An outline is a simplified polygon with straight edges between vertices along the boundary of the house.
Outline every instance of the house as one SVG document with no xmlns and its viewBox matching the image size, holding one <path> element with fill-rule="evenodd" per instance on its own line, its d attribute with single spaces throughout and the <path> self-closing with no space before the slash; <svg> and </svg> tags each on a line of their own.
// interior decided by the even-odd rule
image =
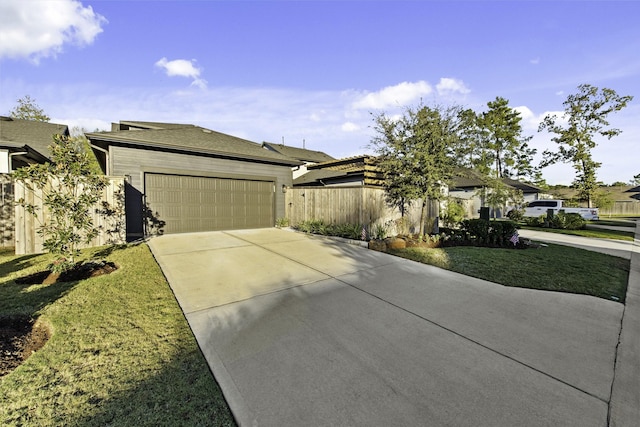
<svg viewBox="0 0 640 427">
<path fill-rule="evenodd" d="M 13 247 L 15 226 L 13 203 L 14 199 L 14 185 L 11 178 L 10 173 L 18 168 L 34 163 L 43 163 L 49 160 L 50 153 L 48 146 L 52 143 L 54 134 L 69 135 L 68 126 L 59 124 L 0 116 L 0 247 Z"/>
<path fill-rule="evenodd" d="M 43 163 L 49 160 L 50 152 L 48 146 L 52 143 L 54 134 L 58 134 L 68 136 L 69 132 L 68 126 L 60 124 L 39 121 L 19 119 L 4 116 L 0 116 L 0 174 L 7 174 L 16 169 L 32 163 Z"/>
<path fill-rule="evenodd" d="M 293 170 L 293 180 L 307 173 L 308 166 L 315 164 L 333 160 L 335 159 L 323 152 L 319 151 L 309 150 L 304 148 L 292 147 L 281 144 L 276 144 L 265 142 L 263 142 L 262 147 L 268 150 L 273 151 L 298 161 L 302 162 L 302 164 L 294 167 Z"/>
<path fill-rule="evenodd" d="M 479 190 L 486 186 L 480 174 L 472 170 L 464 170 L 455 178 L 449 187 L 449 196 L 467 201 L 468 216 L 478 216 L 479 208 L 484 205 L 479 194 Z M 509 178 L 503 178 L 502 181 L 507 188 L 516 189 L 522 192 L 525 202 L 528 202 L 539 199 L 543 190 L 533 185 Z M 500 216 L 499 212 L 496 216 Z"/>
<path fill-rule="evenodd" d="M 376 165 L 376 157 L 369 155 L 362 155 L 339 159 L 334 159 L 307 166 L 307 173 L 294 179 L 293 183 L 294 187 L 300 187 L 307 186 L 312 187 L 335 186 L 371 186 L 379 188 L 383 187 L 384 177 Z"/>
<path fill-rule="evenodd" d="M 264 149 L 262 145 L 257 143 L 190 124 L 126 121 L 112 124 L 112 131 L 85 134 L 105 174 L 125 177 L 125 202 L 127 239 L 132 240 L 159 233 L 176 233 L 269 227 L 274 226 L 276 218 L 285 217 L 284 191 L 292 185 L 292 168 L 303 163 L 276 152 Z"/>
</svg>

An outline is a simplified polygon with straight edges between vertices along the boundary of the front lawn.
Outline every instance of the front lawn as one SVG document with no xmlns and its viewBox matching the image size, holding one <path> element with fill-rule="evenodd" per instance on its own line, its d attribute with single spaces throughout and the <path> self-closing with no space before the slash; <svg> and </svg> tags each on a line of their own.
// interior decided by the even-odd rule
<svg viewBox="0 0 640 427">
<path fill-rule="evenodd" d="M 233 418 L 179 307 L 163 275 L 145 244 L 110 251 L 104 248 L 84 252 L 87 257 L 95 253 L 118 265 L 119 269 L 108 275 L 75 282 L 47 285 L 19 285 L 12 279 L 45 269 L 49 255 L 17 256 L 4 252 L 0 252 L 0 316 L 26 315 L 36 317 L 53 331 L 50 341 L 15 370 L 0 378 L 0 426 L 56 426 L 67 425 L 90 426 L 181 426 L 190 425 L 225 426 L 235 425 Z"/>
<path fill-rule="evenodd" d="M 521 250 L 462 246 L 438 248 L 411 248 L 389 251 L 389 253 L 416 261 L 508 286 L 590 295 L 616 301 L 624 302 L 628 280 L 630 261 L 625 259 L 571 247 L 550 244 L 542 247 Z"/>
</svg>

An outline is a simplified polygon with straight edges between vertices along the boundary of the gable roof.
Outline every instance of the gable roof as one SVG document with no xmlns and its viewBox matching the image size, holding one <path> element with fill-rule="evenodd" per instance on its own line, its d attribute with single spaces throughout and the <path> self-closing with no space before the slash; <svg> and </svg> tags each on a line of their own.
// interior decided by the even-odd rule
<svg viewBox="0 0 640 427">
<path fill-rule="evenodd" d="M 331 160 L 335 159 L 323 152 L 294 147 L 286 146 L 283 144 L 276 144 L 267 142 L 263 142 L 262 146 L 269 150 L 274 151 L 291 158 L 305 162 L 319 163 Z"/>
<path fill-rule="evenodd" d="M 300 165 L 301 162 L 263 148 L 260 144 L 247 140 L 193 125 L 177 125 L 166 128 L 130 130 L 122 130 L 107 132 L 89 133 L 85 134 L 92 144 L 105 148 L 110 145 L 123 145 L 146 149 L 182 152 L 264 162 L 290 166 Z"/>
<path fill-rule="evenodd" d="M 49 160 L 51 154 L 48 147 L 52 144 L 54 134 L 69 135 L 69 131 L 68 126 L 60 124 L 32 120 L 18 119 L 4 116 L 0 116 L 0 147 L 6 148 L 13 152 L 26 151 L 30 154 L 29 157 L 42 161 Z"/>
</svg>

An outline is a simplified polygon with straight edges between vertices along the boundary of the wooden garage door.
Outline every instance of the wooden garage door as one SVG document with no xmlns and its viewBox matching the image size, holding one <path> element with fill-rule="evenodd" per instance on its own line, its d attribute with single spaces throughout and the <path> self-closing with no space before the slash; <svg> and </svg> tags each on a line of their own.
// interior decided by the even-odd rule
<svg viewBox="0 0 640 427">
<path fill-rule="evenodd" d="M 167 234 L 189 232 L 270 227 L 274 226 L 274 182 L 264 181 L 146 173 L 145 178 L 146 202 L 150 213 L 155 219 L 164 222 L 163 232 Z"/>
</svg>

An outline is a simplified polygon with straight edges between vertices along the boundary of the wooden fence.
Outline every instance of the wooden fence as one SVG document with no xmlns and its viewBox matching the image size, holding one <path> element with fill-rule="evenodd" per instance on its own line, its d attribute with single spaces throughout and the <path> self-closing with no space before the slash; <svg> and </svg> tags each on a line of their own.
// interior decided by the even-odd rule
<svg viewBox="0 0 640 427">
<path fill-rule="evenodd" d="M 402 217 L 398 208 L 389 205 L 386 199 L 386 194 L 384 190 L 376 187 L 358 186 L 350 187 L 299 187 L 287 189 L 285 200 L 286 206 L 286 217 L 292 227 L 304 221 L 315 220 L 321 220 L 328 224 L 359 224 L 369 228 L 378 225 L 387 225 L 391 232 L 396 225 L 395 221 Z M 419 226 L 421 202 L 417 200 L 405 214 L 405 226 L 415 233 Z M 433 203 L 428 207 L 434 212 L 435 207 Z"/>
<path fill-rule="evenodd" d="M 89 244 L 84 247 L 92 247 L 113 244 L 124 243 L 126 239 L 124 200 L 124 177 L 109 177 L 108 185 L 103 191 L 102 198 L 92 210 L 92 218 L 95 226 L 100 229 L 99 235 Z M 23 198 L 27 202 L 36 205 L 37 217 L 33 216 L 22 207 L 16 204 L 14 210 L 15 254 L 30 254 L 43 252 L 43 238 L 37 232 L 41 225 L 46 222 L 49 214 L 43 205 L 43 192 L 39 190 L 34 191 L 27 189 L 22 183 L 15 183 L 15 201 Z"/>
<path fill-rule="evenodd" d="M 599 214 L 601 218 L 611 215 L 626 216 L 640 216 L 640 201 L 634 201 L 630 200 L 628 201 L 615 201 L 612 207 L 608 209 L 603 208 L 599 209 Z"/>
<path fill-rule="evenodd" d="M 10 175 L 6 174 L 0 174 L 0 247 L 5 248 L 14 247 L 14 207 L 13 203 L 14 199 L 14 187 Z"/>
</svg>

